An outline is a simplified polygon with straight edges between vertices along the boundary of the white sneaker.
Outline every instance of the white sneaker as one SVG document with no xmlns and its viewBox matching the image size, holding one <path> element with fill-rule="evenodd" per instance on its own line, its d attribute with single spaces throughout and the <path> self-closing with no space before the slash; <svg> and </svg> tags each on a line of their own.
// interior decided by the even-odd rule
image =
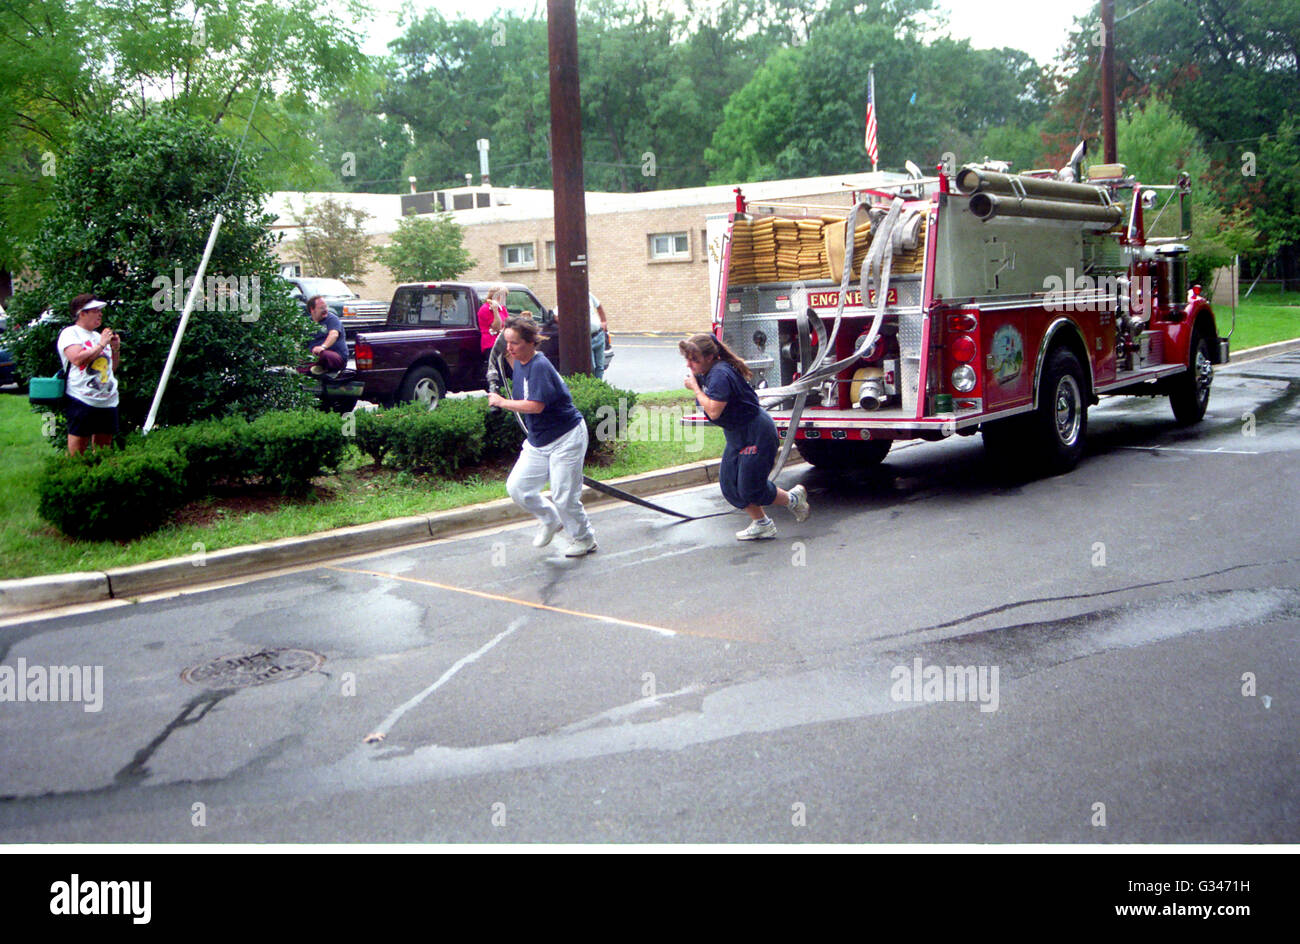
<svg viewBox="0 0 1300 944">
<path fill-rule="evenodd" d="M 801 484 L 789 489 L 789 510 L 797 523 L 806 521 L 810 515 L 811 511 L 805 487 Z"/>
<path fill-rule="evenodd" d="M 326 373 L 326 368 L 321 365 L 317 364 L 310 367 L 310 372 L 312 375 L 319 376 Z"/>
<path fill-rule="evenodd" d="M 543 548 L 549 545 L 556 533 L 562 530 L 563 524 L 557 521 L 553 524 L 542 523 L 533 541 L 533 546 L 537 548 Z"/>
<path fill-rule="evenodd" d="M 571 542 L 564 552 L 566 557 L 581 557 L 599 549 L 593 533 L 583 538 L 577 538 L 571 541 Z"/>
<path fill-rule="evenodd" d="M 774 522 L 769 519 L 765 525 L 755 520 L 744 530 L 736 533 L 737 539 L 743 541 L 765 539 L 773 539 L 777 537 L 777 530 Z"/>
</svg>

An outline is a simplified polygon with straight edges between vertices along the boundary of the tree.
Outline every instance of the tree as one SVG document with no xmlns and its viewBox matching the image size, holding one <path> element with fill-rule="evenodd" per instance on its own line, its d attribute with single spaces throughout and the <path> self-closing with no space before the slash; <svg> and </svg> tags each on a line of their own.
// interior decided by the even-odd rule
<svg viewBox="0 0 1300 944">
<path fill-rule="evenodd" d="M 931 168 L 949 151 L 962 161 L 974 158 L 977 142 L 997 125 L 1030 125 L 1044 112 L 1046 91 L 1040 69 L 1026 54 L 1013 50 L 973 50 L 966 41 L 929 38 L 929 3 L 917 0 L 909 3 L 834 4 L 814 19 L 806 44 L 778 52 L 767 59 L 745 87 L 730 97 L 706 155 L 715 183 L 752 179 L 836 174 L 869 168 L 863 140 L 869 70 L 874 63 L 881 167 L 900 169 L 908 158 Z"/>
<path fill-rule="evenodd" d="M 325 182 L 313 130 L 314 101 L 349 78 L 361 60 L 356 34 L 342 23 L 362 20 L 359 0 L 347 0 L 322 8 L 309 0 L 27 0 L 0 0 L 0 128 L 7 129 L 0 137 L 0 268 L 19 268 L 27 243 L 40 231 L 61 161 L 72 145 L 71 128 L 82 120 L 115 112 L 142 118 L 157 114 L 191 117 L 208 122 L 233 139 L 243 139 L 250 114 L 246 151 L 275 155 L 265 167 L 275 189 L 306 188 Z"/>
<path fill-rule="evenodd" d="M 1226 212 L 1220 196 L 1211 186 L 1211 162 L 1201 145 L 1196 130 L 1176 116 L 1168 103 L 1153 95 L 1117 120 L 1117 148 L 1128 169 L 1141 183 L 1160 184 L 1173 183 L 1180 173 L 1188 173 L 1192 182 L 1193 229 L 1189 247 L 1191 253 L 1190 264 L 1202 282 L 1213 267 L 1229 264 L 1234 254 L 1253 248 L 1258 235 L 1241 215 Z M 1156 217 L 1147 220 L 1149 228 Z"/>
<path fill-rule="evenodd" d="M 455 278 L 475 265 L 475 261 L 462 246 L 463 230 L 448 213 L 439 213 L 432 216 L 409 215 L 401 220 L 389 246 L 378 247 L 374 250 L 376 258 L 389 270 L 397 282 L 436 281 Z"/>
<path fill-rule="evenodd" d="M 274 218 L 262 210 L 267 190 L 257 182 L 257 158 L 245 158 L 232 175 L 236 147 L 203 121 L 155 116 L 139 120 L 108 114 L 72 127 L 72 145 L 60 164 L 46 226 L 31 248 L 32 267 L 39 278 L 36 287 L 11 298 L 10 326 L 27 324 L 15 332 L 12 348 L 23 375 L 47 376 L 59 369 L 56 335 L 71 320 L 67 302 L 79 293 L 90 292 L 109 303 L 103 322 L 124 335 L 119 414 L 125 431 L 143 425 L 214 217 L 219 211 L 225 218 L 157 419 L 162 426 L 233 413 L 253 416 L 269 409 L 302 404 L 306 400 L 297 378 L 272 370 L 302 359 L 310 329 L 280 276 L 269 226 Z M 32 321 L 48 309 L 53 320 Z"/>
<path fill-rule="evenodd" d="M 301 228 L 299 237 L 293 248 L 294 256 L 307 268 L 307 274 L 349 281 L 361 278 L 368 270 L 372 250 L 365 228 L 365 221 L 371 218 L 371 214 L 358 208 L 348 206 L 331 198 L 326 198 L 315 206 L 308 204 L 301 216 L 294 214 L 294 220 Z"/>
</svg>

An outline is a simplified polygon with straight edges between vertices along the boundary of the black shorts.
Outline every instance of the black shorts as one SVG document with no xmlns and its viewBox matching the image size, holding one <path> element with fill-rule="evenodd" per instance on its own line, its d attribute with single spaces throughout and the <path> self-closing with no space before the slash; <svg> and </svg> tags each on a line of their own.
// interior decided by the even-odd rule
<svg viewBox="0 0 1300 944">
<path fill-rule="evenodd" d="M 114 435 L 118 432 L 118 407 L 92 407 L 69 395 L 65 399 L 65 412 L 68 423 L 68 434 L 80 438 L 88 438 L 95 434 Z"/>
</svg>

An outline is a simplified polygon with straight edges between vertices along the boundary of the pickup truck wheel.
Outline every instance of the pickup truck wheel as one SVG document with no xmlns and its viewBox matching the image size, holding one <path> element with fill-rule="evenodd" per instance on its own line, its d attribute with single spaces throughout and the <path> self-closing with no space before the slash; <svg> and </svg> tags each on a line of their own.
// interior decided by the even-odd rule
<svg viewBox="0 0 1300 944">
<path fill-rule="evenodd" d="M 422 366 L 409 371 L 404 379 L 398 398 L 403 402 L 420 402 L 425 404 L 429 410 L 435 410 L 445 393 L 445 383 L 439 371 L 434 367 Z"/>
<path fill-rule="evenodd" d="M 1171 383 L 1169 399 L 1176 420 L 1179 425 L 1189 425 L 1199 422 L 1206 412 L 1214 370 L 1210 355 L 1210 341 L 1204 333 L 1198 331 L 1192 340 L 1189 371 L 1175 378 Z"/>
<path fill-rule="evenodd" d="M 815 467 L 831 470 L 867 469 L 878 465 L 886 458 L 893 441 L 886 439 L 864 441 L 818 440 L 795 440 L 795 446 L 801 456 Z"/>
<path fill-rule="evenodd" d="M 1087 424 L 1086 379 L 1076 356 L 1065 348 L 1056 348 L 1048 358 L 1039 393 L 1038 409 L 1032 416 L 1030 428 L 1036 454 L 1049 473 L 1063 473 L 1075 467 L 1082 456 Z"/>
</svg>

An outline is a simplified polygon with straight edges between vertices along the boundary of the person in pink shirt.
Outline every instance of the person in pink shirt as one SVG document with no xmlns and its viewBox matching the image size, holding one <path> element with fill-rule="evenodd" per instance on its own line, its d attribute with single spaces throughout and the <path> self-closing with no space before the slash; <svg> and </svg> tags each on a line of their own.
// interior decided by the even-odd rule
<svg viewBox="0 0 1300 944">
<path fill-rule="evenodd" d="M 508 316 L 505 305 L 508 289 L 504 284 L 496 283 L 489 288 L 486 299 L 477 314 L 477 321 L 481 336 L 481 351 L 486 352 L 492 348 Z"/>
</svg>

